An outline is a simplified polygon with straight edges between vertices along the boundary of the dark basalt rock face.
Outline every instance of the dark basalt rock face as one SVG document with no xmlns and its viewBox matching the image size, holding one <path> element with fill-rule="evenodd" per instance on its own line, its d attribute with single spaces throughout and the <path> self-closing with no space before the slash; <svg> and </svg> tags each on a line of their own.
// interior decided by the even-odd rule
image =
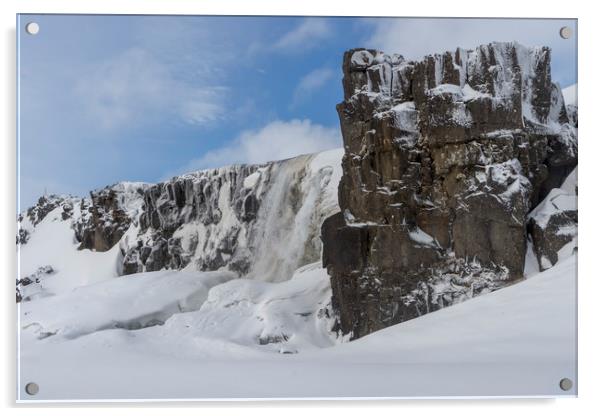
<svg viewBox="0 0 602 416">
<path fill-rule="evenodd" d="M 131 219 L 122 207 L 119 197 L 121 195 L 115 190 L 111 186 L 97 191 L 90 192 L 91 204 L 83 200 L 81 204 L 82 216 L 81 220 L 74 224 L 75 235 L 80 244 L 79 249 L 90 249 L 102 252 L 108 250 L 118 242 L 130 226 Z"/>
<path fill-rule="evenodd" d="M 241 165 L 223 169 L 208 170 L 175 178 L 169 181 L 150 186 L 143 194 L 143 208 L 140 218 L 140 236 L 135 245 L 124 252 L 123 274 L 160 270 L 164 268 L 179 269 L 186 267 L 194 257 L 199 270 L 215 270 L 228 265 L 240 272 L 247 272 L 249 265 L 249 259 L 241 255 L 238 262 L 232 259 L 238 244 L 237 237 L 241 229 L 240 224 L 247 224 L 255 219 L 259 207 L 259 203 L 253 188 L 244 186 L 244 179 L 256 171 L 261 166 L 251 165 Z M 186 238 L 184 244 L 177 230 L 189 223 L 201 223 L 206 234 L 221 233 L 217 247 L 204 247 L 198 252 L 198 238 Z M 222 203 L 232 207 L 236 217 L 228 224 L 222 224 L 223 204 L 220 209 L 220 198 Z"/>
<path fill-rule="evenodd" d="M 339 330 L 356 338 L 483 292 L 494 290 L 522 277 L 527 243 L 527 214 L 551 189 L 558 186 L 577 163 L 576 131 L 566 110 L 560 88 L 550 80 L 550 50 L 546 48 L 529 49 L 515 43 L 496 43 L 481 46 L 473 51 L 458 50 L 425 57 L 421 62 L 407 62 L 399 55 L 388 56 L 376 50 L 354 49 L 345 53 L 343 63 L 344 101 L 337 106 L 345 148 L 342 178 L 339 187 L 339 204 L 342 212 L 326 220 L 322 226 L 323 262 L 331 277 L 334 309 L 338 312 Z"/>
<path fill-rule="evenodd" d="M 226 268 L 239 274 L 262 279 L 287 279 L 298 266 L 319 260 L 321 252 L 320 223 L 337 210 L 336 201 L 331 201 L 330 181 L 334 170 L 329 166 L 312 170 L 311 166 L 314 156 L 306 155 L 287 160 L 259 165 L 238 165 L 186 174 L 144 189 L 140 210 L 139 229 L 133 240 L 122 239 L 120 246 L 123 256 L 123 274 L 127 274 L 164 269 L 181 269 L 189 266 L 195 270 L 215 270 Z M 291 235 L 300 237 L 295 240 Z"/>
</svg>

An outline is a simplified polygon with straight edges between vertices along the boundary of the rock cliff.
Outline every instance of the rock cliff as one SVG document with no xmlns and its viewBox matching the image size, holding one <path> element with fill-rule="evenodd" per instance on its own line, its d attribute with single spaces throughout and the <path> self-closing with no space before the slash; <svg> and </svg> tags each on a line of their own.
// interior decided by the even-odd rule
<svg viewBox="0 0 602 416">
<path fill-rule="evenodd" d="M 577 164 L 576 109 L 566 110 L 560 87 L 551 81 L 550 48 L 527 48 L 515 43 L 493 43 L 470 50 L 458 50 L 429 56 L 418 62 L 407 61 L 400 55 L 388 55 L 376 50 L 356 49 L 345 52 L 343 60 L 344 101 L 337 106 L 344 143 L 343 172 L 338 194 L 341 211 L 327 219 L 322 226 L 323 262 L 331 277 L 334 308 L 338 315 L 338 330 L 355 338 L 476 295 L 494 290 L 522 278 L 528 239 L 527 229 L 529 212 L 542 201 L 551 190 L 559 187 Z M 544 251 L 543 233 L 532 225 L 534 244 L 539 255 Z"/>
<path fill-rule="evenodd" d="M 320 229 L 323 220 L 339 210 L 336 193 L 341 174 L 342 149 L 256 165 L 237 165 L 193 172 L 156 184 L 124 182 L 93 191 L 85 198 L 52 195 L 42 197 L 35 206 L 18 217 L 17 245 L 27 244 L 42 220 L 54 210 L 53 221 L 63 222 L 73 232 L 74 250 L 100 252 L 115 251 L 116 275 L 122 275 L 167 269 L 187 269 L 204 271 L 229 270 L 249 278 L 267 281 L 289 280 L 298 267 L 320 260 L 322 248 Z M 17 282 L 17 299 L 26 299 L 39 291 L 35 286 L 54 275 L 37 273 L 20 276 Z"/>
</svg>

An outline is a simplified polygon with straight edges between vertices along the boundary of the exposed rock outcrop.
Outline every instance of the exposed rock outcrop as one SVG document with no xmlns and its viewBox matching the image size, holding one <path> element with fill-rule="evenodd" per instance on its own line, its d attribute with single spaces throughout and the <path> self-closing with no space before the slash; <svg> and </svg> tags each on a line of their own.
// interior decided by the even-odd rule
<svg viewBox="0 0 602 416">
<path fill-rule="evenodd" d="M 62 209 L 62 215 L 64 219 L 69 218 L 73 207 L 69 198 L 56 195 L 45 195 L 40 197 L 35 205 L 27 209 L 26 216 L 33 226 L 34 226 L 41 222 L 51 211 L 60 206 Z M 23 215 L 20 215 L 19 222 L 23 221 Z"/>
<path fill-rule="evenodd" d="M 48 213 L 56 209 L 50 221 L 65 221 L 73 230 L 78 249 L 105 252 L 115 248 L 116 273 L 121 275 L 149 271 L 186 268 L 205 271 L 227 269 L 255 279 L 271 281 L 288 280 L 299 266 L 319 261 L 322 250 L 320 227 L 324 220 L 339 210 L 336 193 L 341 174 L 340 162 L 343 150 L 336 150 L 258 165 L 238 165 L 189 173 L 157 184 L 123 182 L 91 192 L 88 198 L 61 197 L 43 198 L 26 214 L 19 217 L 18 244 L 24 244 Z"/>
<path fill-rule="evenodd" d="M 565 181 L 562 187 L 553 189 L 547 196 L 529 215 L 528 228 L 541 272 L 553 266 L 560 260 L 571 255 L 577 246 L 577 231 L 578 219 L 577 204 L 576 169 Z"/>
<path fill-rule="evenodd" d="M 246 272 L 249 267 L 249 256 L 245 249 L 248 224 L 256 217 L 258 205 L 253 186 L 245 186 L 245 178 L 254 174 L 258 177 L 265 172 L 264 181 L 270 172 L 265 167 L 250 165 L 242 165 L 225 168 L 203 171 L 174 178 L 169 181 L 151 186 L 144 192 L 143 199 L 144 203 L 140 219 L 140 236 L 135 245 L 127 250 L 124 260 L 124 274 L 159 270 L 163 268 L 179 269 L 188 265 L 193 258 L 200 270 L 216 270 L 230 263 L 232 269 Z M 192 230 L 185 231 L 186 224 L 195 224 Z M 199 242 L 201 246 L 195 259 Z"/>
<path fill-rule="evenodd" d="M 418 62 L 407 62 L 399 55 L 389 56 L 375 50 L 356 49 L 345 52 L 343 66 L 344 101 L 337 106 L 345 148 L 342 179 L 339 188 L 339 202 L 342 212 L 325 221 L 321 230 L 324 243 L 323 263 L 328 269 L 333 290 L 333 305 L 339 316 L 339 330 L 356 338 L 484 291 L 494 290 L 522 277 L 527 239 L 527 214 L 551 189 L 558 186 L 577 163 L 576 129 L 567 113 L 559 86 L 550 80 L 550 50 L 546 47 L 529 49 L 515 43 L 493 43 L 468 51 L 462 50 L 429 56 Z"/>
<path fill-rule="evenodd" d="M 133 200 L 140 199 L 147 186 L 143 184 L 117 184 L 90 193 L 90 199 L 81 201 L 80 205 L 81 217 L 74 224 L 75 235 L 80 244 L 79 249 L 89 249 L 97 251 L 107 251 L 119 241 L 128 229 L 133 219 L 132 215 L 136 212 L 127 212 L 127 205 Z"/>
<path fill-rule="evenodd" d="M 164 269 L 179 269 L 189 266 L 197 270 L 215 270 L 224 268 L 262 280 L 281 280 L 290 277 L 296 267 L 319 260 L 321 252 L 320 223 L 339 209 L 334 194 L 341 173 L 333 172 L 340 159 L 340 151 L 334 151 L 332 160 L 320 160 L 325 154 L 301 156 L 288 160 L 260 165 L 239 165 L 187 174 L 152 186 L 144 191 L 139 230 L 136 240 L 124 240 L 121 244 L 124 255 L 123 274 Z"/>
</svg>

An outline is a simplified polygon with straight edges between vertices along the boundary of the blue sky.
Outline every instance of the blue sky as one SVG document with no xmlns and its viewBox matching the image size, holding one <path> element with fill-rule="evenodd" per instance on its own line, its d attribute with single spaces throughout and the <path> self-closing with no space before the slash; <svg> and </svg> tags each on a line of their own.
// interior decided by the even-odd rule
<svg viewBox="0 0 602 416">
<path fill-rule="evenodd" d="M 156 182 L 187 171 L 236 163 L 257 163 L 341 146 L 336 105 L 342 98 L 340 65 L 344 50 L 355 47 L 371 47 L 417 59 L 425 54 L 496 41 L 518 41 L 529 46 L 551 46 L 553 78 L 563 87 L 576 83 L 576 39 L 562 40 L 558 33 L 561 26 L 577 27 L 574 20 L 510 20 L 458 19 L 251 17 L 37 15 L 22 15 L 18 23 L 20 43 L 20 185 L 22 209 L 32 204 L 45 190 L 49 193 L 84 195 L 90 190 L 123 180 Z M 24 26 L 32 20 L 40 24 L 40 32 L 34 36 L 24 33 Z"/>
</svg>

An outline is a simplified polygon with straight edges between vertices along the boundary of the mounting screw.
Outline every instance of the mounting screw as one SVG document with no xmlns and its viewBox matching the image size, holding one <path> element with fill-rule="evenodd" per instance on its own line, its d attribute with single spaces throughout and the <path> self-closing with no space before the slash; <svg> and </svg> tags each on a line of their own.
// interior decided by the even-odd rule
<svg viewBox="0 0 602 416">
<path fill-rule="evenodd" d="M 571 379 L 567 378 L 562 378 L 564 379 L 561 379 L 559 384 L 560 388 L 564 391 L 567 391 L 571 389 L 573 385 L 573 383 Z"/>
<path fill-rule="evenodd" d="M 36 395 L 39 391 L 39 387 L 36 383 L 32 382 L 30 382 L 25 386 L 25 390 L 27 394 L 32 395 Z"/>
<path fill-rule="evenodd" d="M 565 26 L 560 29 L 560 36 L 564 39 L 569 39 L 572 35 L 572 30 L 570 27 L 566 26 Z"/>
<path fill-rule="evenodd" d="M 35 35 L 39 32 L 40 28 L 38 24 L 35 22 L 29 22 L 31 23 L 27 23 L 27 24 L 25 27 L 26 32 L 31 35 Z"/>
</svg>

